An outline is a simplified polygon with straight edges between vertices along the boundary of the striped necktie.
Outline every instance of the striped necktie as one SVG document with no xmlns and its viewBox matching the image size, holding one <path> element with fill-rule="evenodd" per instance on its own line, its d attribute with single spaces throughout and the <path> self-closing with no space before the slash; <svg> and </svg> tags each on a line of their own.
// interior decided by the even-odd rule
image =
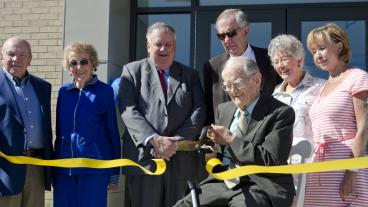
<svg viewBox="0 0 368 207">
<path fill-rule="evenodd" d="M 245 136 L 247 128 L 248 128 L 248 124 L 247 117 L 249 114 L 249 113 L 246 109 L 240 113 L 239 122 L 238 120 L 237 130 L 236 134 L 239 136 Z"/>
<path fill-rule="evenodd" d="M 247 117 L 249 114 L 249 113 L 246 109 L 240 113 L 240 115 L 237 126 L 236 133 L 237 136 L 241 137 L 245 136 L 245 132 L 246 132 L 248 126 Z M 235 179 L 224 180 L 225 185 L 230 189 L 234 188 L 236 186 L 240 183 L 240 178 L 233 178 Z M 235 163 L 229 159 L 228 158 L 225 159 L 224 157 L 224 163 L 226 159 L 230 160 L 228 165 L 230 169 L 232 169 L 236 167 Z M 225 153 L 229 154 L 228 149 L 229 146 L 225 146 L 224 153 Z"/>
</svg>

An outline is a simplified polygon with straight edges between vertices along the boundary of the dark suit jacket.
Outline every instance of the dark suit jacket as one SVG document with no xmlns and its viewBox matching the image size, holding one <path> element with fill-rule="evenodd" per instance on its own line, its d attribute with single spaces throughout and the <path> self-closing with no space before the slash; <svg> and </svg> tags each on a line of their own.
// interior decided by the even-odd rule
<svg viewBox="0 0 368 207">
<path fill-rule="evenodd" d="M 229 151 L 233 159 L 239 166 L 248 165 L 274 166 L 277 165 L 286 165 L 289 154 L 292 144 L 292 132 L 295 115 L 292 108 L 271 97 L 261 95 L 251 115 L 251 119 L 248 126 L 245 137 L 236 137 L 229 145 Z M 262 190 L 266 192 L 272 201 L 274 207 L 285 207 L 291 205 L 295 192 L 292 175 L 286 174 L 254 174 L 241 177 L 241 183 L 245 184 L 254 183 Z M 229 128 L 233 120 L 234 114 L 237 108 L 232 102 L 227 102 L 219 105 L 218 110 L 218 117 L 216 117 L 216 124 Z"/>
<path fill-rule="evenodd" d="M 206 101 L 207 111 L 207 124 L 213 123 L 217 107 L 219 104 L 230 100 L 227 94 L 222 90 L 223 81 L 221 75 L 224 66 L 226 62 L 230 57 L 230 55 L 226 53 L 223 53 L 211 59 L 205 63 L 203 70 L 203 80 L 205 97 Z M 268 55 L 267 50 L 263 48 L 258 48 L 251 45 L 252 50 L 254 51 L 258 67 L 262 76 L 262 83 L 261 87 L 262 93 L 266 95 L 271 96 L 276 85 L 282 82 L 281 78 L 273 68 L 271 65 L 270 59 Z"/>
<path fill-rule="evenodd" d="M 15 98 L 9 85 L 5 74 L 0 67 L 0 150 L 4 153 L 10 155 L 22 156 L 25 155 L 25 144 L 24 127 L 21 115 Z M 45 141 L 44 145 L 46 150 L 45 159 L 50 159 L 52 150 L 52 137 L 50 104 L 51 92 L 51 85 L 45 81 L 30 74 L 30 79 L 37 95 L 40 104 L 41 110 L 42 125 L 41 126 L 43 130 Z M 4 159 L 0 158 L 0 196 L 14 195 L 20 193 L 23 189 L 26 173 L 26 165 L 18 165 L 9 163 Z M 45 185 L 46 189 L 50 189 L 51 178 L 50 169 L 45 167 L 46 172 Z"/>
<path fill-rule="evenodd" d="M 156 133 L 163 136 L 181 136 L 187 139 L 197 139 L 206 118 L 204 98 L 200 82 L 196 71 L 177 62 L 173 63 L 170 68 L 170 76 L 166 101 L 160 82 L 158 72 L 154 66 L 147 57 L 146 59 L 130 63 L 124 66 L 122 74 L 122 78 L 119 93 L 119 109 L 127 130 L 123 136 L 123 157 L 136 161 L 148 168 L 154 171 L 155 167 L 152 163 L 152 146 L 144 146 L 144 140 L 148 137 Z M 178 152 L 172 157 L 170 162 L 176 165 L 175 171 L 177 175 L 188 177 L 196 176 L 198 171 L 197 166 L 199 158 L 197 152 Z M 122 172 L 125 174 L 142 174 L 142 171 L 135 168 L 123 168 Z"/>
</svg>

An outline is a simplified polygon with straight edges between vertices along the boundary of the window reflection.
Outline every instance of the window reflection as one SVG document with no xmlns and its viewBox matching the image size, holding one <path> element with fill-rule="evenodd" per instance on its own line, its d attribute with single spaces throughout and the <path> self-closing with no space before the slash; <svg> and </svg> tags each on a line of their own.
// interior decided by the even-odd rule
<svg viewBox="0 0 368 207">
<path fill-rule="evenodd" d="M 176 60 L 186 65 L 190 66 L 190 37 L 191 33 L 190 26 L 190 14 L 167 14 L 163 15 L 138 15 L 137 22 L 137 27 L 136 50 L 136 60 L 139 60 L 148 57 L 146 46 L 146 35 L 147 27 L 154 23 L 159 21 L 163 21 L 167 23 L 173 27 L 176 31 L 176 56 L 175 60 Z"/>
<path fill-rule="evenodd" d="M 366 35 L 365 20 L 359 21 L 333 21 L 335 23 L 340 27 L 347 33 L 352 51 L 352 57 L 349 64 L 354 67 L 358 67 L 362 69 L 366 70 L 366 60 L 365 56 L 366 52 L 366 41 L 365 39 Z M 305 64 L 306 68 L 312 75 L 324 78 L 326 79 L 328 77 L 328 73 L 318 68 L 314 65 L 313 58 L 311 54 L 308 50 L 306 46 L 306 39 L 309 32 L 313 29 L 328 23 L 332 21 L 306 21 L 301 24 L 302 27 L 301 32 L 302 32 L 301 39 L 304 46 L 306 50 L 306 57 Z"/>
<path fill-rule="evenodd" d="M 137 2 L 137 6 L 140 7 L 167 7 L 184 6 L 191 6 L 191 0 L 174 0 L 176 1 L 168 0 L 138 0 Z"/>
</svg>

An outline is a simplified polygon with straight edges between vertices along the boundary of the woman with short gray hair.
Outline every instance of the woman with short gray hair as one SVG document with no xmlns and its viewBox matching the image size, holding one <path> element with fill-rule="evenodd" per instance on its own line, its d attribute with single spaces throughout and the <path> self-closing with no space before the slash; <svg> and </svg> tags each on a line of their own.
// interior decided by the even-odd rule
<svg viewBox="0 0 368 207">
<path fill-rule="evenodd" d="M 324 81 L 323 79 L 317 78 L 312 76 L 303 69 L 305 54 L 302 44 L 295 36 L 282 34 L 277 36 L 273 39 L 271 41 L 268 47 L 268 51 L 273 67 L 282 78 L 283 82 L 276 87 L 273 94 L 275 98 L 291 106 L 295 111 L 296 115 L 296 119 L 294 123 L 294 128 L 293 132 L 294 136 L 294 142 L 298 139 L 306 139 L 313 143 L 312 138 L 311 122 L 309 118 L 309 111 L 310 107 L 318 95 L 320 88 Z"/>
<path fill-rule="evenodd" d="M 299 142 L 307 140 L 313 145 L 312 128 L 312 124 L 309 115 L 309 111 L 312 104 L 316 99 L 319 93 L 320 89 L 325 80 L 311 76 L 311 75 L 303 69 L 305 54 L 302 43 L 295 36 L 282 34 L 277 36 L 273 39 L 271 41 L 268 47 L 268 51 L 273 67 L 282 78 L 283 82 L 276 87 L 273 94 L 274 97 L 282 102 L 291 106 L 295 112 L 295 120 L 293 128 L 293 146 Z M 301 162 L 301 157 L 298 155 L 293 155 L 289 161 L 289 163 L 296 164 Z M 298 187 L 298 175 L 294 176 L 294 185 Z"/>
</svg>

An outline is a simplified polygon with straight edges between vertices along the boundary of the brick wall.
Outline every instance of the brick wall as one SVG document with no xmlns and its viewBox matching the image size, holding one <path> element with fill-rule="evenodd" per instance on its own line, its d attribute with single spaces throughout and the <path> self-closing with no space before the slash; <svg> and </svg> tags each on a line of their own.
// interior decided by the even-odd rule
<svg viewBox="0 0 368 207">
<path fill-rule="evenodd" d="M 33 57 L 31 65 L 29 69 L 30 72 L 48 81 L 53 85 L 52 92 L 52 122 L 55 123 L 55 109 L 57 92 L 61 83 L 61 67 L 63 44 L 64 4 L 64 0 L 0 0 L 0 44 L 1 46 L 6 39 L 12 36 L 19 36 L 29 41 L 32 46 Z M 50 199 L 53 197 L 48 193 L 46 196 L 46 206 L 52 206 Z"/>
</svg>

